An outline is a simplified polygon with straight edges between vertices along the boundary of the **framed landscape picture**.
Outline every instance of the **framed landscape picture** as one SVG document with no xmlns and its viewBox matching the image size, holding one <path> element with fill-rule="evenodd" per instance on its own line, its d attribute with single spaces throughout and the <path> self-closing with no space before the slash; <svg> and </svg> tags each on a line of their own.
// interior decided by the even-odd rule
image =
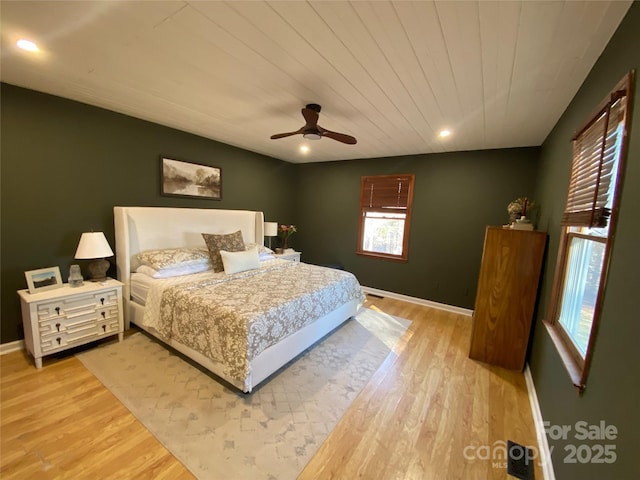
<svg viewBox="0 0 640 480">
<path fill-rule="evenodd" d="M 221 200 L 222 196 L 221 169 L 216 167 L 177 160 L 165 157 L 161 157 L 161 194 L 168 196 L 193 197 Z"/>
<path fill-rule="evenodd" d="M 25 272 L 25 275 L 30 293 L 37 293 L 52 289 L 61 288 L 63 285 L 59 267 L 52 267 L 35 270 Z"/>
</svg>

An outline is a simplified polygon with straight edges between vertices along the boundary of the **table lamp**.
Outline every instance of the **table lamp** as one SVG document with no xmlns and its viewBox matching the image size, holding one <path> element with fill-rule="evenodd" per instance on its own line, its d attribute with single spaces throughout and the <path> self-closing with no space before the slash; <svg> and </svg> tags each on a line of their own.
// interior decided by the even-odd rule
<svg viewBox="0 0 640 480">
<path fill-rule="evenodd" d="M 264 236 L 269 238 L 269 243 L 268 247 L 271 249 L 272 248 L 271 243 L 272 236 L 273 237 L 277 236 L 277 231 L 278 223 L 276 222 L 264 222 Z"/>
<path fill-rule="evenodd" d="M 87 269 L 89 273 L 89 280 L 94 281 L 103 281 L 106 277 L 106 273 L 110 265 L 106 258 L 115 255 L 105 237 L 103 232 L 84 232 L 82 235 L 75 254 L 75 259 L 90 259 L 94 260 L 87 265 Z"/>
</svg>

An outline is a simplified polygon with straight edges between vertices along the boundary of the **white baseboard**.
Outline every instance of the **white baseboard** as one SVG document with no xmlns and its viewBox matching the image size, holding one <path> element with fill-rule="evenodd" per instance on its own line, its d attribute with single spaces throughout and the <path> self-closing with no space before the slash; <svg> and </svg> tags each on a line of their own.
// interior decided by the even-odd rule
<svg viewBox="0 0 640 480">
<path fill-rule="evenodd" d="M 0 355 L 3 355 L 12 352 L 24 349 L 25 347 L 24 340 L 20 340 L 16 341 L 3 344 L 0 344 Z"/>
<path fill-rule="evenodd" d="M 425 306 L 468 316 L 472 316 L 473 310 L 455 306 L 440 303 L 428 300 L 396 293 L 363 286 L 362 288 L 364 292 L 383 297 L 387 297 Z"/>
<path fill-rule="evenodd" d="M 473 315 L 473 310 L 455 306 L 440 303 L 424 299 L 409 296 L 393 292 L 386 291 L 369 287 L 362 287 L 364 292 L 383 297 L 387 297 L 434 308 L 468 316 Z M 0 344 L 0 355 L 1 355 L 26 348 L 23 340 L 16 341 L 4 344 Z"/>
<path fill-rule="evenodd" d="M 542 467 L 543 478 L 546 480 L 555 480 L 555 475 L 553 467 L 549 445 L 544 426 L 544 422 L 539 404 L 538 399 L 529 364 L 527 363 L 525 367 L 524 374 L 528 392 L 538 443 L 539 457 L 539 461 Z"/>
</svg>

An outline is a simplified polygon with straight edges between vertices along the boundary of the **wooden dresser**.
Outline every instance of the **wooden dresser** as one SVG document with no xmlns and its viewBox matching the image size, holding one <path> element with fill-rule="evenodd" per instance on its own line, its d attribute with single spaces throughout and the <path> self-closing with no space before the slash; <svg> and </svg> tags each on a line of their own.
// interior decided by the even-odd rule
<svg viewBox="0 0 640 480">
<path fill-rule="evenodd" d="M 487 227 L 473 317 L 472 336 L 469 357 L 476 360 L 514 370 L 523 370 L 537 294 L 539 280 L 547 237 L 545 232 L 519 230 L 497 227 Z"/>
</svg>

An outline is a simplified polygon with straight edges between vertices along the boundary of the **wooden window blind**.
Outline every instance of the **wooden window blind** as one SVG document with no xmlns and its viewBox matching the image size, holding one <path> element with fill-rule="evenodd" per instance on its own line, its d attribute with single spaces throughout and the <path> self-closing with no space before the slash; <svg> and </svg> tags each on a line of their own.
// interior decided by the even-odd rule
<svg viewBox="0 0 640 480">
<path fill-rule="evenodd" d="M 375 257 L 388 260 L 404 262 L 408 261 L 408 248 L 415 174 L 396 174 L 394 175 L 368 176 L 361 177 L 360 202 L 360 218 L 359 222 L 356 253 L 360 255 Z M 377 221 L 389 221 L 388 229 L 375 230 Z M 367 225 L 373 229 L 368 231 Z"/>
<path fill-rule="evenodd" d="M 413 175 L 400 175 L 392 176 L 368 176 L 362 177 L 361 194 L 360 203 L 363 210 L 368 211 L 372 211 L 405 213 L 410 206 Z"/>
<path fill-rule="evenodd" d="M 627 98 L 625 89 L 613 93 L 610 100 L 605 106 L 593 119 L 573 140 L 573 159 L 566 207 L 561 222 L 563 226 L 606 227 L 611 212 L 608 205 L 610 190 L 613 186 L 612 180 L 619 141 L 619 126 L 625 115 Z"/>
<path fill-rule="evenodd" d="M 635 82 L 635 69 L 624 76 L 574 136 L 570 182 L 566 206 L 561 222 L 560 242 L 547 318 L 544 323 L 575 386 L 582 392 L 585 387 L 600 321 L 610 258 L 613 247 L 618 211 L 620 207 L 620 190 L 623 182 L 633 101 L 633 86 Z M 594 226 L 601 231 L 590 231 Z"/>
</svg>

